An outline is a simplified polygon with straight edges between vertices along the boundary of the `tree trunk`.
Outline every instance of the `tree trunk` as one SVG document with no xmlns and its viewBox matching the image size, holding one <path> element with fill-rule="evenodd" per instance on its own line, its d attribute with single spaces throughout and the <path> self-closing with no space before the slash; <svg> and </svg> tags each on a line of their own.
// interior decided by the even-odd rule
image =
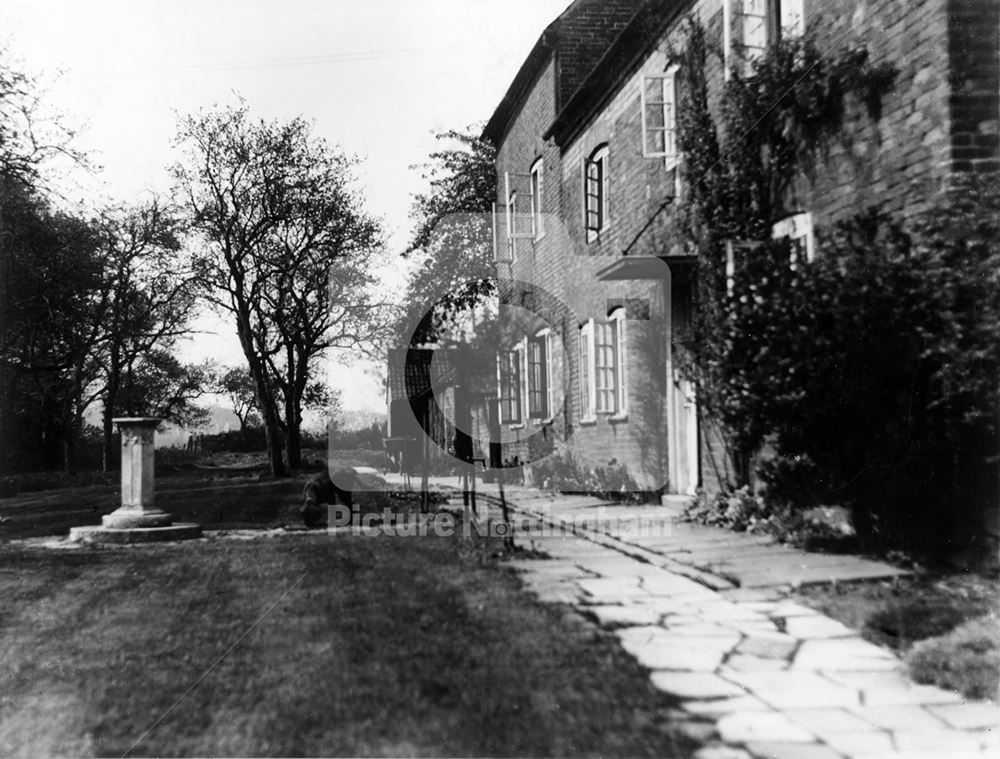
<svg viewBox="0 0 1000 759">
<path fill-rule="evenodd" d="M 302 462 L 301 453 L 301 439 L 300 434 L 301 420 L 295 406 L 294 398 L 286 397 L 286 450 L 289 468 L 293 470 L 301 469 Z"/>
<path fill-rule="evenodd" d="M 284 396 L 285 405 L 286 441 L 286 452 L 290 470 L 301 470 L 301 441 L 300 437 L 301 419 L 300 407 L 301 403 L 301 393 L 298 386 L 297 376 L 299 367 L 293 347 L 286 345 L 286 384 Z"/>
<path fill-rule="evenodd" d="M 113 412 L 106 401 L 105 407 L 102 413 L 102 425 L 103 429 L 102 442 L 102 470 L 106 473 L 112 471 L 113 453 L 113 444 L 114 434 L 112 418 Z"/>
<path fill-rule="evenodd" d="M 242 311 L 238 314 L 237 327 L 238 333 L 251 376 L 254 382 L 258 407 L 264 422 L 270 473 L 276 477 L 285 475 L 286 471 L 283 459 L 283 441 L 273 393 L 265 375 L 265 367 L 255 351 L 253 336 L 248 313 Z"/>
<path fill-rule="evenodd" d="M 113 420 L 117 404 L 121 376 L 121 366 L 114 350 L 112 356 L 107 385 L 103 401 L 102 424 L 103 429 L 102 450 L 102 468 L 105 473 L 113 470 L 115 458 L 114 433 Z"/>
</svg>

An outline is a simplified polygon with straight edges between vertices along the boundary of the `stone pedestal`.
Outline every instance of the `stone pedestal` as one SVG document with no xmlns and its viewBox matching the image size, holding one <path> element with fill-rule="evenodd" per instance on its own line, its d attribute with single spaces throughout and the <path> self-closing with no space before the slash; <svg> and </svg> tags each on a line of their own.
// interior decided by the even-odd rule
<svg viewBox="0 0 1000 759">
<path fill-rule="evenodd" d="M 71 528 L 70 539 L 76 541 L 106 543 L 126 543 L 185 539 L 201 536 L 200 526 L 193 524 L 174 524 L 169 514 L 155 507 L 154 481 L 155 475 L 154 442 L 155 430 L 161 419 L 148 417 L 113 419 L 121 431 L 122 441 L 121 470 L 121 507 L 102 518 L 102 526 Z"/>
<path fill-rule="evenodd" d="M 103 516 L 102 522 L 104 527 L 120 529 L 143 527 L 160 527 L 170 525 L 172 521 L 168 514 L 154 506 L 155 494 L 154 486 L 155 472 L 154 443 L 155 430 L 161 420 L 157 418 L 115 418 L 115 422 L 121 431 L 121 507 L 111 514 Z"/>
</svg>

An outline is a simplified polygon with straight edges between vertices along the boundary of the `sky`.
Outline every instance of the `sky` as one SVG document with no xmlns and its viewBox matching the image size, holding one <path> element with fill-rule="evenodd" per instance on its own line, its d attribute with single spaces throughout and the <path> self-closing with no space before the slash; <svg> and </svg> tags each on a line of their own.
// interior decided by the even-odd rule
<svg viewBox="0 0 1000 759">
<path fill-rule="evenodd" d="M 357 179 L 370 213 L 382 218 L 389 235 L 391 261 L 408 239 L 410 198 L 423 187 L 415 169 L 435 147 L 434 132 L 478 124 L 488 119 L 530 49 L 547 24 L 569 4 L 567 0 L 136 0 L 6 0 L 0 6 L 0 43 L 15 64 L 44 83 L 46 107 L 60 112 L 65 123 L 79 130 L 75 145 L 102 167 L 96 175 L 78 173 L 65 182 L 65 196 L 92 208 L 104 202 L 135 202 L 150 193 L 166 194 L 170 184 L 166 169 L 176 156 L 172 144 L 178 115 L 236 102 L 238 93 L 257 117 L 287 119 L 301 115 L 313 122 L 314 133 L 363 158 Z M 375 366 L 335 366 L 330 370 L 330 383 L 341 389 L 345 408 L 384 410 L 384 392 Z M 183 348 L 187 360 L 215 359 L 231 365 L 243 362 L 234 333 L 218 318 L 206 316 L 196 322 L 201 333 Z M 395 261 L 381 274 L 397 293 L 406 273 Z"/>
</svg>

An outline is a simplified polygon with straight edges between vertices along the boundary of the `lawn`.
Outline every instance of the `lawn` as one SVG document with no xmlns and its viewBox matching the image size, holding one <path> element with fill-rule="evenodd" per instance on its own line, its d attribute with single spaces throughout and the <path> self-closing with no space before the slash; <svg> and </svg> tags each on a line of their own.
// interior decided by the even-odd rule
<svg viewBox="0 0 1000 759">
<path fill-rule="evenodd" d="M 126 548 L 47 549 L 26 544 L 0 546 L 0 755 L 193 755 L 686 756 L 694 746 L 679 733 L 675 703 L 653 689 L 645 672 L 610 639 L 560 606 L 540 605 L 521 591 L 515 576 L 499 567 L 491 552 L 460 538 L 373 538 L 301 533 L 249 540 L 224 539 Z"/>
</svg>

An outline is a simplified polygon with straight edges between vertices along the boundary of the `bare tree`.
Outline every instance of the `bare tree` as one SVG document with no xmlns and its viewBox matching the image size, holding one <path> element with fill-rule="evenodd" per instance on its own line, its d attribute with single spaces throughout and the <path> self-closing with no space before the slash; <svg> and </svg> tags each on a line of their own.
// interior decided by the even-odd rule
<svg viewBox="0 0 1000 759">
<path fill-rule="evenodd" d="M 302 399 L 314 360 L 329 349 L 364 346 L 378 327 L 381 310 L 368 294 L 372 280 L 367 264 L 382 240 L 378 223 L 361 212 L 357 198 L 350 188 L 352 160 L 312 135 L 308 124 L 300 117 L 284 123 L 252 120 L 245 104 L 187 117 L 180 122 L 178 142 L 187 149 L 187 158 L 172 169 L 194 227 L 203 239 L 197 265 L 202 294 L 215 308 L 233 317 L 265 426 L 271 472 L 277 476 L 285 471 L 283 448 L 287 445 L 291 466 L 298 466 Z"/>
</svg>

